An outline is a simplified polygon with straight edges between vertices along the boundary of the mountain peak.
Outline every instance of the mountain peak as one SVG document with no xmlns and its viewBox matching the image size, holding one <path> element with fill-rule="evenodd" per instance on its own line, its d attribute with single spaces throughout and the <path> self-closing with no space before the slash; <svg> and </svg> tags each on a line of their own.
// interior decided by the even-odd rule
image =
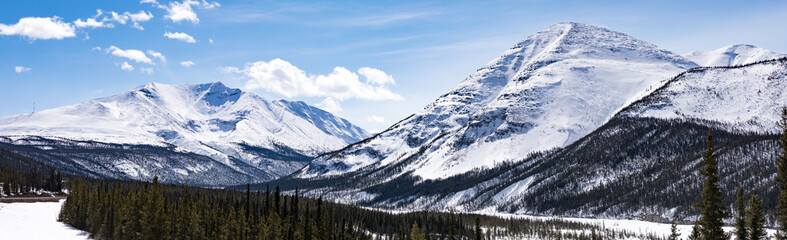
<svg viewBox="0 0 787 240">
<path fill-rule="evenodd" d="M 341 174 L 391 166 L 424 179 L 442 178 L 511 161 L 521 160 L 522 156 L 570 144 L 601 125 L 617 111 L 649 88 L 687 69 L 698 66 L 689 60 L 651 44 L 605 28 L 586 24 L 569 22 L 555 24 L 526 38 L 460 83 L 457 87 L 443 95 L 420 111 L 372 138 L 333 154 L 324 155 L 310 163 L 298 177 Z"/>
</svg>

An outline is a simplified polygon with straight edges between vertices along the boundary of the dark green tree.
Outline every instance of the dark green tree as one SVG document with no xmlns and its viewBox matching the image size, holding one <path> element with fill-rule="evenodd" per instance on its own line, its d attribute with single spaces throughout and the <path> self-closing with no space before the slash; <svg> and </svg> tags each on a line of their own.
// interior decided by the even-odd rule
<svg viewBox="0 0 787 240">
<path fill-rule="evenodd" d="M 677 230 L 677 225 L 675 221 L 672 221 L 671 226 L 671 232 L 668 238 L 670 240 L 678 240 L 678 239 L 680 235 Z"/>
<path fill-rule="evenodd" d="M 480 225 L 480 220 L 477 216 L 475 219 L 475 240 L 482 240 L 483 238 L 483 234 Z"/>
<path fill-rule="evenodd" d="M 701 227 L 696 221 L 693 227 L 692 226 L 692 231 L 688 238 L 690 240 L 698 240 L 702 239 Z"/>
<path fill-rule="evenodd" d="M 781 131 L 781 136 L 778 141 L 779 149 L 776 159 L 777 175 L 775 179 L 777 187 L 779 191 L 776 209 L 776 215 L 778 228 L 776 239 L 787 239 L 785 235 L 787 232 L 787 106 L 782 108 L 781 118 L 778 123 L 778 125 Z"/>
<path fill-rule="evenodd" d="M 761 240 L 766 238 L 766 234 L 764 226 L 765 219 L 764 212 L 761 205 L 762 203 L 757 194 L 752 196 L 748 203 L 749 207 L 746 211 L 747 219 L 748 230 L 750 234 L 748 238 L 750 240 Z"/>
<path fill-rule="evenodd" d="M 736 229 L 735 234 L 737 240 L 744 240 L 748 239 L 747 223 L 746 218 L 746 202 L 744 196 L 744 192 L 743 187 L 739 187 L 737 191 L 735 204 L 736 214 L 734 225 L 735 229 Z"/>
<path fill-rule="evenodd" d="M 704 177 L 705 181 L 701 196 L 702 200 L 698 204 L 701 215 L 699 221 L 700 228 L 702 235 L 702 239 L 711 240 L 717 240 L 728 239 L 722 227 L 724 226 L 723 219 L 728 217 L 723 200 L 722 190 L 719 184 L 718 168 L 717 155 L 716 155 L 712 136 L 709 132 L 707 139 L 707 149 L 702 158 L 702 162 L 705 167 L 699 170 L 700 174 Z"/>
</svg>

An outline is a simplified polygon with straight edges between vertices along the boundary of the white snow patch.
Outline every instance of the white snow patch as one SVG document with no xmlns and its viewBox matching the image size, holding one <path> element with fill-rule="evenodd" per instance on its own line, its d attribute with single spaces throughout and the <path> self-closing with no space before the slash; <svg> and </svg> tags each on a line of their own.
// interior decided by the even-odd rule
<svg viewBox="0 0 787 240">
<path fill-rule="evenodd" d="M 63 223 L 57 221 L 60 209 L 65 200 L 58 202 L 15 203 L 0 203 L 0 231 L 3 239 L 58 239 L 62 240 L 75 239 L 89 239 L 87 233 L 83 231 L 75 229 Z"/>
</svg>

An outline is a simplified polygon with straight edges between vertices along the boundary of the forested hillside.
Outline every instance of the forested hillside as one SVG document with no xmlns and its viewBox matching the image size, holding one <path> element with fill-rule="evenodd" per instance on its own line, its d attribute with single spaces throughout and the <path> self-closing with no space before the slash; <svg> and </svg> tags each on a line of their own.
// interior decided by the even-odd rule
<svg viewBox="0 0 787 240">
<path fill-rule="evenodd" d="M 320 198 L 315 199 L 281 194 L 278 187 L 262 192 L 211 189 L 159 184 L 156 179 L 151 183 L 78 179 L 70 185 L 70 194 L 60 214 L 60 220 L 79 229 L 88 231 L 94 239 L 313 239 L 495 239 L 503 238 L 574 239 L 648 238 L 657 239 L 664 236 L 647 236 L 631 232 L 607 230 L 602 226 L 558 220 L 507 219 L 483 215 L 434 212 L 391 213 L 324 201 Z"/>
</svg>

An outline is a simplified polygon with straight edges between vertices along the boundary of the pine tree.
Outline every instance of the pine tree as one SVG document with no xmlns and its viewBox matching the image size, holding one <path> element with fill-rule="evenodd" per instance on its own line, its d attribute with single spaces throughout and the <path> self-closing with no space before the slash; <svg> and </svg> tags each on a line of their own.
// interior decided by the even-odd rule
<svg viewBox="0 0 787 240">
<path fill-rule="evenodd" d="M 483 238 L 482 232 L 480 226 L 480 221 L 479 217 L 476 217 L 475 220 L 475 240 L 482 240 Z"/>
<path fill-rule="evenodd" d="M 671 234 L 670 234 L 668 239 L 671 240 L 678 240 L 678 239 L 680 235 L 677 230 L 677 225 L 675 221 L 672 221 L 671 226 Z"/>
<path fill-rule="evenodd" d="M 702 239 L 701 227 L 700 226 L 696 221 L 693 227 L 692 226 L 692 231 L 688 238 L 690 240 L 698 240 Z"/>
<path fill-rule="evenodd" d="M 735 234 L 737 240 L 747 240 L 749 235 L 747 230 L 746 215 L 746 203 L 744 197 L 744 192 L 742 187 L 739 187 L 736 196 L 737 196 L 735 204 L 737 216 L 736 216 L 734 225 L 736 230 Z"/>
<path fill-rule="evenodd" d="M 303 235 L 303 239 L 306 240 L 312 240 L 312 224 L 310 220 L 311 220 L 310 205 L 306 204 L 305 210 Z"/>
<path fill-rule="evenodd" d="M 750 240 L 760 240 L 765 239 L 766 235 L 764 228 L 764 223 L 765 219 L 763 210 L 761 205 L 761 201 L 757 195 L 753 195 L 748 203 L 749 207 L 746 211 L 746 214 L 748 219 L 747 223 L 750 234 L 748 238 Z"/>
<path fill-rule="evenodd" d="M 276 186 L 274 196 L 274 208 L 275 210 L 278 214 L 283 216 L 280 211 L 280 201 L 281 203 L 280 196 L 280 190 L 279 186 Z"/>
<path fill-rule="evenodd" d="M 775 179 L 777 187 L 779 191 L 776 209 L 776 215 L 778 226 L 777 239 L 787 239 L 787 220 L 787 105 L 782 110 L 782 116 L 777 125 L 781 128 L 782 135 L 778 141 L 778 144 L 780 148 L 776 158 L 777 174 Z"/>
<path fill-rule="evenodd" d="M 411 239 L 414 240 L 426 240 L 426 237 L 419 228 L 417 223 L 415 221 L 412 226 L 411 233 Z"/>
<path fill-rule="evenodd" d="M 700 174 L 705 177 L 705 184 L 702 190 L 702 199 L 699 204 L 701 215 L 699 222 L 703 239 L 710 240 L 715 240 L 728 239 L 723 229 L 723 219 L 727 217 L 723 200 L 722 191 L 719 185 L 718 166 L 717 158 L 712 136 L 709 132 L 707 139 L 707 151 L 703 155 L 702 163 L 705 165 L 705 168 L 699 170 Z"/>
</svg>

